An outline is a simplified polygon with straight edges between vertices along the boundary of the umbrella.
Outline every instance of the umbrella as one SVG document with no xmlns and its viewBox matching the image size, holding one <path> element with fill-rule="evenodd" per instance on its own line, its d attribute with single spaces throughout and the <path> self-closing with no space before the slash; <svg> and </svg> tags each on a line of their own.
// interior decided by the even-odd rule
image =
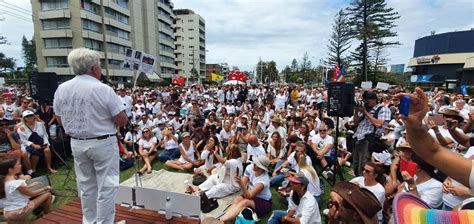
<svg viewBox="0 0 474 224">
<path fill-rule="evenodd" d="M 246 83 L 242 81 L 235 80 L 231 80 L 226 82 L 225 81 L 224 85 L 245 85 Z"/>
</svg>

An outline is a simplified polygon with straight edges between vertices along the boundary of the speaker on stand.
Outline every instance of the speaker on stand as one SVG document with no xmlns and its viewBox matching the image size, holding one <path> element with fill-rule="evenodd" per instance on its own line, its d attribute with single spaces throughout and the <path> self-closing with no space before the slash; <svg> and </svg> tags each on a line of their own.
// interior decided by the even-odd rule
<svg viewBox="0 0 474 224">
<path fill-rule="evenodd" d="M 348 117 L 353 115 L 354 111 L 354 101 L 355 85 L 352 83 L 337 82 L 333 82 L 328 84 L 328 101 L 327 110 L 328 116 L 332 116 L 336 117 L 336 124 L 335 126 L 336 130 L 334 140 L 334 147 L 335 153 L 332 155 L 336 157 L 331 160 L 336 162 L 333 164 L 329 164 L 324 167 L 317 175 L 326 180 L 329 184 L 334 185 L 338 177 L 340 181 L 344 181 L 343 173 L 338 161 L 338 154 L 337 150 L 339 133 L 339 117 Z M 325 170 L 333 170 L 335 174 L 331 181 L 322 175 L 321 175 Z"/>
</svg>

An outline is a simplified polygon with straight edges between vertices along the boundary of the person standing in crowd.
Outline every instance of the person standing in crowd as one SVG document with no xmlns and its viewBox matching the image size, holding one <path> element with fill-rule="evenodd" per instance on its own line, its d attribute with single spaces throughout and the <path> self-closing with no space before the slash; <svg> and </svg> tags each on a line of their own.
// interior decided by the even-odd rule
<svg viewBox="0 0 474 224">
<path fill-rule="evenodd" d="M 14 112 L 16 111 L 17 107 L 14 102 L 13 97 L 14 95 L 15 94 L 7 92 L 9 93 L 3 93 L 2 96 L 4 97 L 5 103 L 1 106 L 3 106 L 4 112 L 3 118 L 4 120 L 8 120 L 11 123 L 9 124 L 14 124 L 15 122 L 13 118 Z"/>
<path fill-rule="evenodd" d="M 391 119 L 391 112 L 389 108 L 381 104 L 377 103 L 377 95 L 372 92 L 365 92 L 363 97 L 365 101 L 364 107 L 357 107 L 354 116 L 354 121 L 356 125 L 358 125 L 357 129 L 353 136 L 356 140 L 353 153 L 353 158 L 354 172 L 356 176 L 360 176 L 362 174 L 363 166 L 366 162 L 370 161 L 371 157 L 369 150 L 369 141 L 365 137 L 366 135 L 371 134 L 375 132 L 375 134 L 381 136 L 383 129 L 384 124 L 389 122 Z"/>
<path fill-rule="evenodd" d="M 133 104 L 133 100 L 131 96 L 127 95 L 126 89 L 124 88 L 119 88 L 118 91 L 120 100 L 121 100 L 125 108 L 125 112 L 129 120 L 133 119 L 132 118 L 132 109 L 131 111 Z"/>
<path fill-rule="evenodd" d="M 71 51 L 68 56 L 68 63 L 76 77 L 60 85 L 55 93 L 53 106 L 57 116 L 58 123 L 63 125 L 66 134 L 71 135 L 71 147 L 74 158 L 74 163 L 78 189 L 81 201 L 83 216 L 83 223 L 113 223 L 115 215 L 115 198 L 119 183 L 119 153 L 117 141 L 117 131 L 116 126 L 125 126 L 128 120 L 127 115 L 123 112 L 125 108 L 122 102 L 111 87 L 100 82 L 102 73 L 100 60 L 101 56 L 98 52 L 84 48 L 79 48 Z"/>
</svg>

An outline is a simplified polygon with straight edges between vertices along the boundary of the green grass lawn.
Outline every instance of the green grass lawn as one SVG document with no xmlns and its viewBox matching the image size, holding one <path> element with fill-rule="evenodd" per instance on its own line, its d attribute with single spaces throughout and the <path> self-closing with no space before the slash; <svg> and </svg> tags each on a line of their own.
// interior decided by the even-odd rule
<svg viewBox="0 0 474 224">
<path fill-rule="evenodd" d="M 65 166 L 61 164 L 61 166 L 56 166 L 58 173 L 50 176 L 53 188 L 56 190 L 57 194 L 56 199 L 53 205 L 53 209 L 57 208 L 64 204 L 65 204 L 77 196 L 76 183 L 74 171 L 72 169 L 70 172 L 69 178 L 67 178 L 67 173 L 69 172 Z M 273 210 L 287 210 L 287 204 L 286 200 L 278 195 L 276 187 L 271 187 L 272 194 Z M 331 189 L 330 185 L 325 181 L 323 181 L 324 185 L 324 193 L 321 198 L 320 207 L 320 212 L 327 208 L 328 196 Z M 135 168 L 133 167 L 129 169 L 120 173 L 120 182 L 124 181 L 132 177 L 135 172 Z M 153 162 L 153 169 L 156 170 L 164 169 L 164 163 L 157 160 Z M 344 167 L 343 172 L 346 180 L 350 180 L 352 177 L 348 173 L 348 168 Z M 261 220 L 260 223 L 266 223 L 271 214 L 269 214 Z M 73 168 L 73 159 L 71 158 L 66 161 Z M 40 171 L 40 174 L 45 174 L 45 171 Z M 323 224 L 325 218 L 322 214 Z"/>
</svg>

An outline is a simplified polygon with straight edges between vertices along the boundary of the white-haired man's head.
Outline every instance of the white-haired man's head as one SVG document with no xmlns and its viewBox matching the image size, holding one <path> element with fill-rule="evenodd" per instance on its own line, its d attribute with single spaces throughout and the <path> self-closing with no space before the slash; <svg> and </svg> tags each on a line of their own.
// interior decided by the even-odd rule
<svg viewBox="0 0 474 224">
<path fill-rule="evenodd" d="M 96 51 L 91 50 L 86 48 L 78 48 L 71 51 L 68 56 L 68 63 L 71 68 L 76 75 L 80 75 L 87 74 L 95 76 L 99 75 L 98 78 L 100 78 L 101 69 L 100 64 L 100 59 L 101 55 Z"/>
</svg>

